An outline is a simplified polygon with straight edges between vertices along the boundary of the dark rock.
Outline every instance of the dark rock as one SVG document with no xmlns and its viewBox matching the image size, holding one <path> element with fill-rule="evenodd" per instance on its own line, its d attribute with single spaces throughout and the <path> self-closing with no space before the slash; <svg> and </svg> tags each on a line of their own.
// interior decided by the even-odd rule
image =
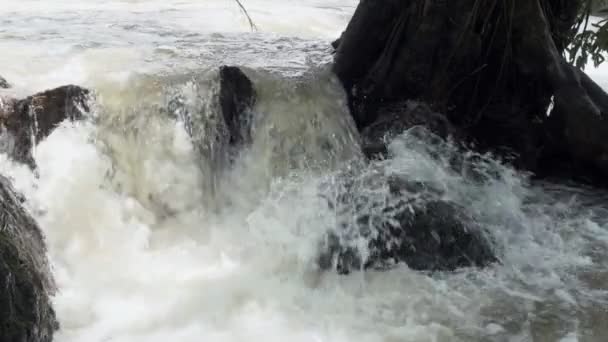
<svg viewBox="0 0 608 342">
<path fill-rule="evenodd" d="M 0 341 L 39 342 L 51 342 L 54 332 L 58 326 L 49 296 L 53 288 L 46 256 L 46 251 L 43 236 L 37 224 L 22 206 L 20 201 L 6 178 L 0 175 L 0 290 Z"/>
<path fill-rule="evenodd" d="M 11 87 L 11 86 L 5 79 L 0 76 L 0 89 L 6 89 Z"/>
<path fill-rule="evenodd" d="M 181 93 L 173 96 L 168 105 L 168 111 L 183 121 L 186 130 L 191 138 L 200 158 L 200 166 L 205 177 L 204 181 L 209 183 L 204 185 L 211 195 L 215 194 L 219 178 L 232 163 L 243 147 L 249 145 L 252 140 L 252 109 L 256 100 L 256 93 L 252 83 L 242 70 L 237 67 L 223 66 L 216 70 L 194 78 L 194 96 L 188 97 Z"/>
<path fill-rule="evenodd" d="M 83 118 L 85 113 L 89 111 L 88 102 L 89 90 L 77 86 L 69 85 L 50 90 L 19 100 L 5 100 L 0 103 L 0 148 L 3 152 L 7 152 L 16 160 L 34 167 L 32 148 L 50 134 L 63 120 L 78 120 Z"/>
<path fill-rule="evenodd" d="M 249 79 L 238 67 L 222 66 L 218 71 L 210 76 L 206 75 L 196 81 L 196 99 L 187 99 L 182 93 L 175 96 L 169 103 L 169 112 L 173 113 L 183 121 L 186 129 L 203 160 L 203 166 L 214 168 L 208 173 L 215 174 L 230 164 L 233 157 L 243 146 L 251 143 L 251 129 L 252 109 L 256 100 L 256 94 L 252 83 Z"/>
<path fill-rule="evenodd" d="M 256 94 L 252 83 L 249 79 L 238 67 L 228 66 L 222 66 L 219 71 L 220 79 L 220 89 L 219 98 L 221 110 L 229 132 L 229 141 L 230 145 L 234 146 L 251 143 L 251 137 L 250 112 L 255 103 L 256 98 Z"/>
<path fill-rule="evenodd" d="M 461 134 L 447 119 L 444 115 L 435 112 L 426 104 L 412 101 L 395 103 L 381 108 L 376 116 L 376 120 L 362 130 L 361 134 L 363 142 L 362 148 L 368 158 L 385 157 L 387 153 L 386 147 L 386 143 L 391 140 L 396 136 L 415 126 L 422 126 L 431 132 L 446 140 L 450 136 L 459 138 Z"/>
<path fill-rule="evenodd" d="M 256 100 L 256 94 L 252 83 L 249 79 L 238 67 L 228 66 L 221 66 L 217 74 L 208 79 L 197 80 L 197 101 L 188 100 L 180 93 L 169 102 L 169 112 L 175 115 L 183 121 L 188 132 L 195 142 L 200 151 L 207 151 L 211 147 L 202 145 L 212 143 L 216 146 L 221 146 L 222 150 L 229 148 L 235 148 L 251 142 L 251 110 Z M 208 139 L 209 134 L 216 135 L 215 139 Z"/>
<path fill-rule="evenodd" d="M 402 177 L 394 176 L 385 179 L 376 175 L 362 184 L 352 183 L 346 185 L 344 192 L 333 201 L 329 201 L 331 206 L 338 214 L 338 228 L 327 236 L 319 262 L 321 269 L 334 269 L 343 274 L 362 269 L 385 269 L 399 263 L 406 263 L 411 269 L 425 271 L 451 271 L 466 267 L 483 267 L 497 261 L 490 242 L 485 236 L 484 232 L 466 210 L 455 203 L 441 199 L 442 191 L 428 184 L 408 181 Z"/>
</svg>

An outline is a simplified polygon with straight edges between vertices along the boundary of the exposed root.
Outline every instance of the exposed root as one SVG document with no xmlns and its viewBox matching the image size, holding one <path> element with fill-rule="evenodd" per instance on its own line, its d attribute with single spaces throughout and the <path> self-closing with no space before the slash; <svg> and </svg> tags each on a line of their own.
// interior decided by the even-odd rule
<svg viewBox="0 0 608 342">
<path fill-rule="evenodd" d="M 462 0 L 458 1 L 398 0 L 361 1 L 336 51 L 334 70 L 346 88 L 352 113 L 359 128 L 364 129 L 375 122 L 385 107 L 408 100 L 422 101 L 430 105 L 434 111 L 444 113 L 451 123 L 463 130 L 465 139 L 483 151 L 493 151 L 510 159 L 515 166 L 549 174 L 555 169 L 550 162 L 540 166 L 540 161 L 568 160 L 573 164 L 587 165 L 580 172 L 575 170 L 571 177 L 590 171 L 605 175 L 608 171 L 608 95 L 577 68 L 586 64 L 587 57 L 600 64 L 605 58 L 598 55 L 608 43 L 608 25 L 603 26 L 592 36 L 577 35 L 578 31 L 591 32 L 589 16 L 592 3 L 588 0 Z M 552 102 L 554 106 L 550 121 L 545 113 Z M 580 59 L 576 48 L 583 51 Z"/>
</svg>

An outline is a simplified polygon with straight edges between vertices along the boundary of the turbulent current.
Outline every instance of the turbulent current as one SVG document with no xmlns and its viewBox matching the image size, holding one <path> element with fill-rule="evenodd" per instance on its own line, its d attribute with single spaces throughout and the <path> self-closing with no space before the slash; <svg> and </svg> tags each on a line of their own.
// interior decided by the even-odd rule
<svg viewBox="0 0 608 342">
<path fill-rule="evenodd" d="M 83 122 L 64 124 L 35 148 L 36 173 L 0 154 L 0 173 L 11 178 L 45 233 L 57 289 L 53 301 L 61 327 L 55 338 L 58 342 L 251 341 L 607 341 L 608 331 L 608 194 L 593 189 L 536 182 L 487 156 L 461 153 L 450 144 L 417 127 L 405 132 L 390 143 L 391 158 L 367 165 L 359 164 L 358 139 L 337 81 L 326 71 L 332 54 L 328 43 L 340 34 L 358 2 L 353 0 L 242 0 L 258 28 L 254 33 L 236 3 L 229 0 L 53 0 L 0 0 L 0 74 L 15 86 L 0 94 L 21 96 L 69 82 L 93 88 L 97 93 L 91 116 Z M 347 276 L 318 270 L 319 240 L 340 221 L 349 220 L 361 207 L 337 211 L 325 201 L 340 190 L 340 177 L 346 171 L 355 178 L 401 176 L 435 185 L 446 198 L 465 206 L 491 237 L 501 263 L 485 269 L 466 269 L 450 273 L 420 273 L 401 265 L 385 271 L 354 272 Z M 167 109 L 167 100 L 176 93 L 205 106 L 205 86 L 196 82 L 222 64 L 240 65 L 255 83 L 259 95 L 253 144 L 239 154 L 233 168 L 216 177 L 195 149 L 181 121 Z M 387 189 L 362 182 L 361 191 L 374 202 L 390 198 Z M 449 165 L 455 154 L 470 161 L 467 168 L 455 169 Z M 591 75 L 606 86 L 607 71 L 595 70 Z"/>
</svg>

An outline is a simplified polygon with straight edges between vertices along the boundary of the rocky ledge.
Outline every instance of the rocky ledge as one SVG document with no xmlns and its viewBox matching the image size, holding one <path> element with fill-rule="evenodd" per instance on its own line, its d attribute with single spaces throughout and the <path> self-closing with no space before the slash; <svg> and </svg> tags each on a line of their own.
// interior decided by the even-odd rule
<svg viewBox="0 0 608 342">
<path fill-rule="evenodd" d="M 53 333 L 58 326 L 49 296 L 52 292 L 53 285 L 46 257 L 46 250 L 43 236 L 38 226 L 34 220 L 22 205 L 22 200 L 15 192 L 6 178 L 0 175 L 0 290 L 0 341 L 14 342 L 52 342 Z"/>
<path fill-rule="evenodd" d="M 62 122 L 67 119 L 72 120 L 78 120 L 83 118 L 85 113 L 89 111 L 88 102 L 89 90 L 77 86 L 69 85 L 36 94 L 20 100 L 0 97 L 0 152 L 6 153 L 16 160 L 34 167 L 34 162 L 32 154 L 32 148 L 49 135 Z"/>
</svg>

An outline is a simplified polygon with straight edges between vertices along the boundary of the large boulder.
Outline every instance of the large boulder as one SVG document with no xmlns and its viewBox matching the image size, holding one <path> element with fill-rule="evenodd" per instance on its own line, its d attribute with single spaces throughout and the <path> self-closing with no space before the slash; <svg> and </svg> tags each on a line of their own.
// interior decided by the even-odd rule
<svg viewBox="0 0 608 342">
<path fill-rule="evenodd" d="M 368 269 L 386 269 L 400 263 L 406 263 L 411 269 L 423 271 L 451 271 L 466 267 L 483 267 L 498 261 L 491 243 L 484 231 L 467 212 L 464 208 L 455 203 L 442 198 L 442 192 L 431 185 L 419 182 L 411 182 L 401 176 L 393 176 L 386 178 L 380 175 L 373 175 L 368 179 L 361 181 L 347 181 L 340 186 L 343 190 L 341 194 L 328 202 L 337 215 L 338 224 L 335 230 L 328 234 L 318 261 L 321 269 L 334 269 L 341 274 L 347 274 L 353 271 Z"/>
<path fill-rule="evenodd" d="M 39 93 L 21 100 L 7 99 L 0 99 L 0 152 L 7 153 L 16 160 L 27 164 L 33 167 L 34 165 L 32 150 L 35 145 L 51 134 L 55 127 L 65 120 L 78 120 L 83 118 L 85 113 L 89 111 L 88 102 L 89 90 L 77 86 L 69 85 Z"/>
<path fill-rule="evenodd" d="M 10 88 L 10 84 L 2 77 L 0 75 L 0 89 L 5 89 Z"/>
<path fill-rule="evenodd" d="M 20 198 L 16 195 L 9 182 L 6 178 L 0 175 L 0 330 L 0 341 L 15 342 L 52 342 L 53 332 L 59 327 L 49 297 L 53 287 L 46 256 L 46 251 L 43 236 L 35 221 L 22 206 Z"/>
</svg>

